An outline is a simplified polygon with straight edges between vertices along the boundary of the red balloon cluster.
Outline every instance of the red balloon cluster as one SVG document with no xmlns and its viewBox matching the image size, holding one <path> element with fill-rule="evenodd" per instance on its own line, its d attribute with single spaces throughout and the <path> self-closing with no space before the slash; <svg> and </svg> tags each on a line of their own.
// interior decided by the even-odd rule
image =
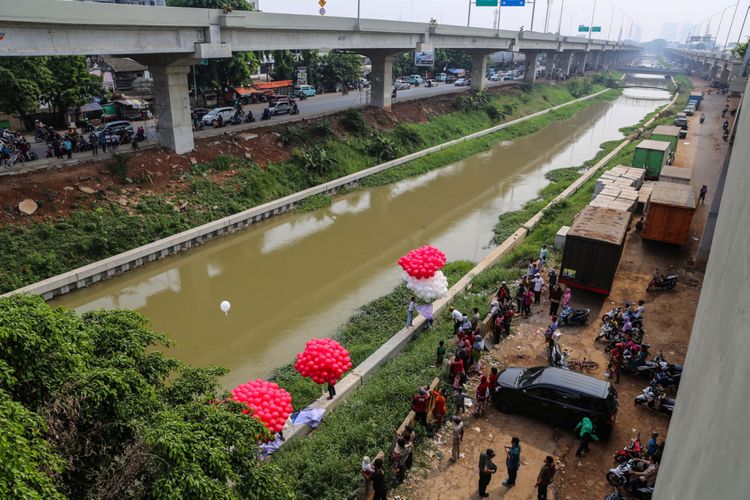
<svg viewBox="0 0 750 500">
<path fill-rule="evenodd" d="M 445 266 L 446 260 L 445 254 L 435 247 L 427 245 L 410 251 L 399 259 L 398 263 L 409 276 L 419 279 L 424 279 L 431 278 L 439 270 Z"/>
<path fill-rule="evenodd" d="M 331 339 L 312 339 L 306 343 L 305 350 L 297 355 L 297 360 L 294 365 L 296 370 L 304 377 L 310 378 L 318 384 L 328 383 L 335 384 L 339 379 L 343 373 L 352 367 L 352 365 L 348 351 L 342 347 L 339 343 Z"/>
<path fill-rule="evenodd" d="M 259 379 L 239 385 L 231 391 L 233 400 L 244 404 L 252 411 L 252 415 L 259 420 L 273 433 L 280 432 L 289 416 L 292 412 L 291 395 L 274 383 Z"/>
</svg>

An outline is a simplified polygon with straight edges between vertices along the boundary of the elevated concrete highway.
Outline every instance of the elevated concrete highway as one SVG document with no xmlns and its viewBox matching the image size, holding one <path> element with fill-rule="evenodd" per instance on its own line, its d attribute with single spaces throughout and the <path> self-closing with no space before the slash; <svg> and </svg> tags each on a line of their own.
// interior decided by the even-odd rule
<svg viewBox="0 0 750 500">
<path fill-rule="evenodd" d="M 709 80 L 717 79 L 723 84 L 728 84 L 730 80 L 738 76 L 742 64 L 741 60 L 732 54 L 721 53 L 684 49 L 670 49 L 668 52 L 672 57 L 677 59 L 683 63 L 689 69 L 698 72 L 702 75 L 707 75 Z"/>
<path fill-rule="evenodd" d="M 465 51 L 473 57 L 472 88 L 480 91 L 484 86 L 488 54 L 499 51 L 523 52 L 528 62 L 524 80 L 535 81 L 538 56 L 545 52 L 549 68 L 561 68 L 564 73 L 625 63 L 640 53 L 638 48 L 624 43 L 605 40 L 565 37 L 542 33 L 474 28 L 421 23 L 248 12 L 226 12 L 214 9 L 151 7 L 54 0 L 0 0 L 0 23 L 5 36 L 0 42 L 0 56 L 82 55 L 101 54 L 129 56 L 147 65 L 154 78 L 156 109 L 161 144 L 182 154 L 193 149 L 188 97 L 187 76 L 190 65 L 202 59 L 231 57 L 232 52 L 296 49 L 340 50 L 363 54 L 372 61 L 371 105 L 387 109 L 391 107 L 392 65 L 398 55 L 408 51 L 444 48 Z"/>
</svg>

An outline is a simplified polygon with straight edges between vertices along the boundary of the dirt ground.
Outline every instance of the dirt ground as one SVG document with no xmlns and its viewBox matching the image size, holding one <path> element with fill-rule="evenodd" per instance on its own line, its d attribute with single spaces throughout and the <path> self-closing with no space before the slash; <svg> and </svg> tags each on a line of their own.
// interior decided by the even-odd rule
<svg viewBox="0 0 750 500">
<path fill-rule="evenodd" d="M 339 124 L 342 112 L 320 118 L 233 133 L 231 127 L 221 136 L 196 140 L 195 151 L 180 156 L 165 149 L 154 149 L 132 152 L 129 147 L 121 147 L 121 151 L 132 154 L 128 176 L 132 182 L 121 182 L 110 173 L 108 166 L 113 160 L 109 158 L 71 165 L 60 160 L 60 167 L 47 170 L 39 170 L 24 174 L 5 176 L 0 179 L 0 223 L 16 223 L 34 220 L 52 220 L 69 214 L 71 210 L 90 207 L 94 204 L 115 203 L 125 206 L 134 205 L 141 197 L 151 194 L 172 194 L 188 187 L 180 178 L 185 172 L 189 172 L 193 166 L 226 154 L 252 160 L 262 167 L 269 163 L 285 161 L 290 157 L 293 147 L 284 144 L 279 137 L 289 126 L 306 126 L 321 120 L 329 120 L 337 136 L 345 135 Z M 394 104 L 391 112 L 369 107 L 362 110 L 369 124 L 377 129 L 390 129 L 402 122 L 413 123 L 426 122 L 431 117 L 452 111 L 451 104 L 456 95 L 448 94 Z M 35 200 L 40 207 L 33 216 L 22 215 L 17 208 L 18 203 L 27 198 Z M 517 93 L 518 89 L 514 87 L 488 88 L 487 93 Z M 230 169 L 213 177 L 216 182 L 223 182 L 236 174 Z"/>
<path fill-rule="evenodd" d="M 667 438 L 669 418 L 648 408 L 634 406 L 633 400 L 649 382 L 623 373 L 616 386 L 619 396 L 619 410 L 614 431 L 607 441 L 592 444 L 590 453 L 579 459 L 575 455 L 578 443 L 572 429 L 561 429 L 545 422 L 521 415 L 505 415 L 491 408 L 483 418 L 465 417 L 466 432 L 462 450 L 464 457 L 455 464 L 450 463 L 450 423 L 428 445 L 432 458 L 428 468 L 415 471 L 402 487 L 394 492 L 394 498 L 427 499 L 451 498 L 460 499 L 477 498 L 478 462 L 480 453 L 490 447 L 496 450 L 498 470 L 488 489 L 491 498 L 523 499 L 536 498 L 535 481 L 545 455 L 555 456 L 558 472 L 550 489 L 550 498 L 569 500 L 600 499 L 612 491 L 605 478 L 607 470 L 615 465 L 611 455 L 639 432 L 644 446 L 654 429 Z M 601 316 L 615 306 L 644 299 L 646 304 L 644 341 L 650 343 L 653 356 L 662 350 L 669 361 L 683 363 L 704 275 L 692 269 L 692 260 L 705 220 L 726 147 L 721 138 L 721 113 L 726 97 L 713 94 L 705 97 L 701 112 L 706 113 L 706 123 L 699 125 L 699 113 L 691 118 L 688 138 L 679 144 L 675 165 L 694 165 L 693 186 L 697 191 L 703 183 L 709 186 L 706 206 L 699 206 L 693 225 L 690 243 L 684 248 L 643 241 L 635 231 L 630 231 L 611 295 L 606 298 L 574 289 L 571 302 L 572 306 L 591 308 L 590 324 L 582 327 L 563 327 L 560 343 L 575 358 L 586 358 L 598 362 L 601 367 L 590 375 L 603 379 L 607 362 L 602 343 L 593 342 L 601 324 Z M 544 338 L 536 330 L 547 327 L 549 301 L 544 301 L 529 319 L 514 320 L 514 333 L 483 358 L 485 372 L 491 367 L 546 365 Z M 503 446 L 508 445 L 512 436 L 519 436 L 522 449 L 522 464 L 515 487 L 509 490 L 501 485 L 505 477 Z M 681 282 L 674 290 L 645 292 L 655 268 L 678 273 Z M 468 392 L 471 396 L 478 381 L 475 376 L 469 384 Z M 704 82 L 694 81 L 697 89 L 703 87 Z"/>
</svg>

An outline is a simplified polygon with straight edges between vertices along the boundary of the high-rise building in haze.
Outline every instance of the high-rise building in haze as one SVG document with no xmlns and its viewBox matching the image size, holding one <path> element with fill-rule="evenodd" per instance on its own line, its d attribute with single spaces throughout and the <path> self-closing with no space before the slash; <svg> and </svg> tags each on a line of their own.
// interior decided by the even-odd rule
<svg viewBox="0 0 750 500">
<path fill-rule="evenodd" d="M 659 37 L 668 41 L 675 41 L 677 37 L 680 28 L 680 24 L 675 22 L 666 22 L 662 24 L 662 25 Z"/>
</svg>

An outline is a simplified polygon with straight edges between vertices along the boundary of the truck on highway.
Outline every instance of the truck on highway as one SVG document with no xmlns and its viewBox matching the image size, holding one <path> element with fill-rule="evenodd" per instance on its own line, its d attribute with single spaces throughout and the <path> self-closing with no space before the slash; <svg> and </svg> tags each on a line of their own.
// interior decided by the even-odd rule
<svg viewBox="0 0 750 500">
<path fill-rule="evenodd" d="M 700 91 L 693 91 L 689 96 L 688 100 L 688 104 L 693 103 L 696 110 L 698 110 L 702 101 L 703 97 L 703 93 Z"/>
</svg>

